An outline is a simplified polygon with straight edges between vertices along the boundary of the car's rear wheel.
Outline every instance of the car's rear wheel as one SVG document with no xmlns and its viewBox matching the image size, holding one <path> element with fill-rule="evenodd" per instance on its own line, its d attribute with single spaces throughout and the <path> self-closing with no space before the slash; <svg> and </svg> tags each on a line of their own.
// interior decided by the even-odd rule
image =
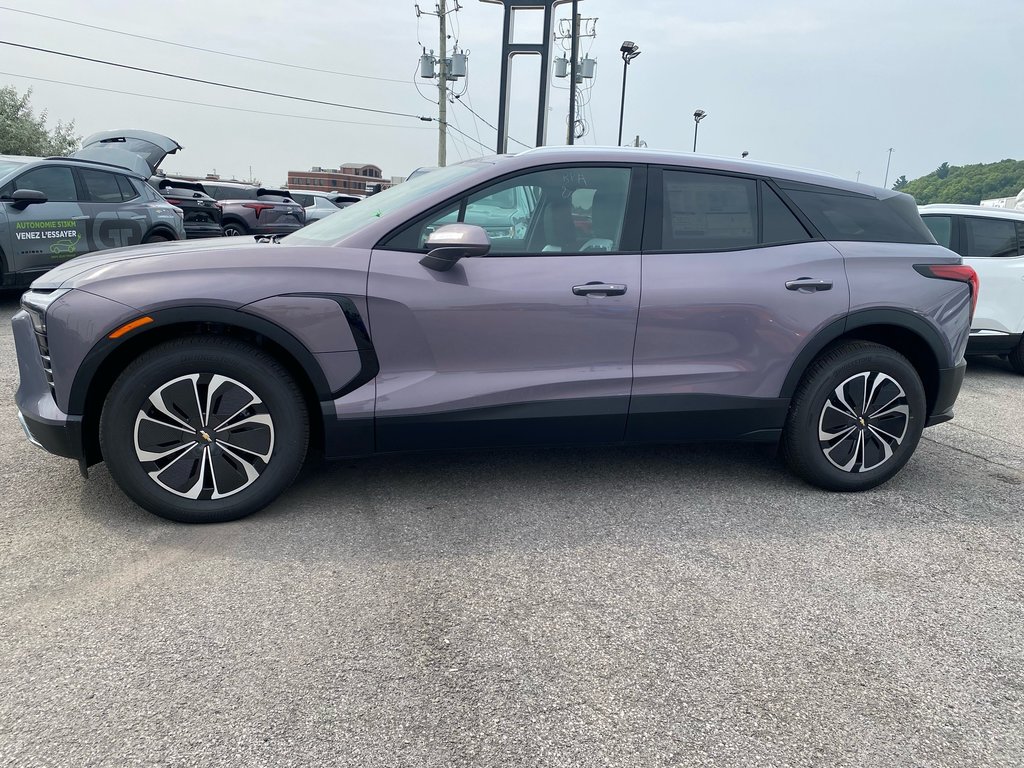
<svg viewBox="0 0 1024 768">
<path fill-rule="evenodd" d="M 1020 374 L 1024 374 L 1024 336 L 1008 355 L 1008 359 L 1014 371 Z"/>
<path fill-rule="evenodd" d="M 927 404 L 923 386 L 917 372 L 907 359 L 890 348 L 875 343 L 855 341 L 838 346 L 823 355 L 811 365 L 792 400 L 782 439 L 782 454 L 793 472 L 813 485 L 835 491 L 862 491 L 878 486 L 897 474 L 911 457 L 919 441 L 925 423 Z"/>
<path fill-rule="evenodd" d="M 127 366 L 110 391 L 103 406 L 100 424 L 100 445 L 111 475 L 128 496 L 150 512 L 178 522 L 224 522 L 250 515 L 275 499 L 294 480 L 305 458 L 309 433 L 308 414 L 300 391 L 281 363 L 261 350 L 231 339 L 188 337 L 155 346 Z"/>
<path fill-rule="evenodd" d="M 223 225 L 223 233 L 224 237 L 243 236 L 249 233 L 245 226 L 238 222 L 231 221 Z"/>
<path fill-rule="evenodd" d="M 143 239 L 143 244 L 148 244 L 162 242 L 168 242 L 172 239 L 166 235 L 158 234 L 152 234 Z"/>
</svg>

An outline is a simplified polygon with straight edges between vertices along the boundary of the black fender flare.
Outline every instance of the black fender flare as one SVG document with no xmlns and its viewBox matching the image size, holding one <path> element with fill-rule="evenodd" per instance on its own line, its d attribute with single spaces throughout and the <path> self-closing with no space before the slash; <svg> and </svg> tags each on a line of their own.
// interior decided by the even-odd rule
<svg viewBox="0 0 1024 768">
<path fill-rule="evenodd" d="M 318 399 L 323 402 L 333 398 L 325 375 L 311 352 L 289 331 L 263 318 L 228 307 L 208 305 L 191 305 L 146 312 L 140 310 L 140 316 L 152 317 L 152 322 L 140 327 L 139 332 L 122 339 L 110 339 L 108 335 L 116 329 L 109 328 L 87 354 L 75 374 L 69 397 L 69 414 L 84 415 L 90 389 L 102 367 L 125 343 L 144 339 L 153 332 L 172 325 L 188 325 L 212 323 L 238 327 L 269 339 L 290 354 L 306 374 Z"/>
<path fill-rule="evenodd" d="M 950 357 L 950 352 L 938 329 L 920 315 L 898 308 L 886 307 L 858 310 L 825 326 L 806 343 L 791 366 L 783 385 L 780 397 L 791 398 L 805 372 L 815 358 L 835 340 L 856 329 L 870 326 L 885 325 L 900 327 L 915 334 L 923 340 L 931 352 L 939 368 L 949 367 L 943 363 Z"/>
</svg>

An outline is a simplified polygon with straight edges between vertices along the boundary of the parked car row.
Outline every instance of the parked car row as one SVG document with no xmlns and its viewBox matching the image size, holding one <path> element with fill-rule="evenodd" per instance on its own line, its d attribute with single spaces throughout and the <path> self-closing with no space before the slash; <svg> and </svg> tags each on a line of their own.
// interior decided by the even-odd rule
<svg viewBox="0 0 1024 768">
<path fill-rule="evenodd" d="M 119 130 L 96 133 L 86 138 L 80 150 L 68 158 L 0 157 L 0 286 L 21 286 L 69 258 L 102 250 L 159 241 L 231 236 L 286 235 L 360 200 L 350 195 L 315 192 L 299 192 L 217 181 L 191 181 L 163 176 L 158 169 L 166 156 L 179 152 L 181 144 L 165 136 L 148 131 Z"/>
</svg>

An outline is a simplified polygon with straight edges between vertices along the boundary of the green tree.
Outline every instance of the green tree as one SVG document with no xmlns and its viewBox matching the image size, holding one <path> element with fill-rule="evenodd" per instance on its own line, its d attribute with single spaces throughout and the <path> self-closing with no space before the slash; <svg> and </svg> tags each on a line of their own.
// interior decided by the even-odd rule
<svg viewBox="0 0 1024 768">
<path fill-rule="evenodd" d="M 894 184 L 892 188 L 894 190 L 903 190 L 909 183 L 907 178 L 905 175 L 901 175 L 896 179 Z"/>
<path fill-rule="evenodd" d="M 67 156 L 78 148 L 80 137 L 74 134 L 74 122 L 59 122 L 51 131 L 46 128 L 47 114 L 45 110 L 37 117 L 34 113 L 30 102 L 32 90 L 28 90 L 21 96 L 13 86 L 0 87 L 0 154 L 38 156 Z"/>
<path fill-rule="evenodd" d="M 1024 187 L 1024 161 L 1006 159 L 997 162 L 964 166 L 944 164 L 928 175 L 910 181 L 900 190 L 913 196 L 919 204 L 942 203 L 969 204 L 976 205 L 983 199 L 1016 196 Z"/>
</svg>

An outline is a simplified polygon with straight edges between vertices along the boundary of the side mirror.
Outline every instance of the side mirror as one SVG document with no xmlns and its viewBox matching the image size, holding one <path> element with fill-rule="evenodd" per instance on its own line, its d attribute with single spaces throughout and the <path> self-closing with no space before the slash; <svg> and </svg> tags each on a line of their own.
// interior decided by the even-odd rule
<svg viewBox="0 0 1024 768">
<path fill-rule="evenodd" d="M 481 257 L 490 253 L 491 241 L 485 230 L 478 226 L 465 224 L 449 224 L 438 228 L 428 236 L 426 244 L 430 251 L 418 262 L 423 266 L 439 272 L 449 271 L 461 258 Z"/>
<path fill-rule="evenodd" d="M 32 204 L 43 203 L 47 202 L 48 198 L 44 193 L 35 190 L 23 189 L 15 190 L 10 199 L 14 207 L 19 209 L 23 209 Z"/>
</svg>

